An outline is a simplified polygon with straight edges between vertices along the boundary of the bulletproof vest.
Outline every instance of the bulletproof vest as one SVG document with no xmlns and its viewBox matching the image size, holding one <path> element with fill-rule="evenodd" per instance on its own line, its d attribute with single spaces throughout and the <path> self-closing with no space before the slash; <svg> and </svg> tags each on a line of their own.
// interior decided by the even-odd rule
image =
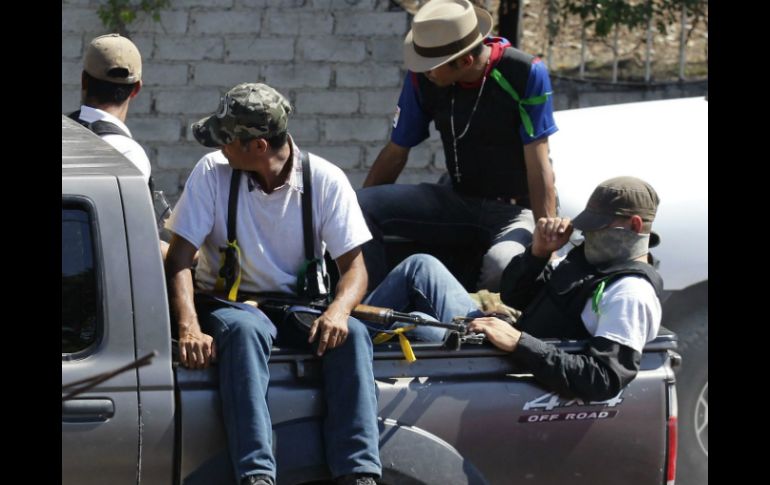
<svg viewBox="0 0 770 485">
<path fill-rule="evenodd" d="M 110 122 L 102 120 L 98 120 L 93 122 L 88 122 L 79 118 L 80 110 L 74 112 L 69 114 L 69 117 L 90 130 L 100 137 L 106 135 L 113 134 L 120 135 L 131 138 L 126 132 L 116 125 Z"/>
<path fill-rule="evenodd" d="M 525 199 L 528 194 L 528 187 L 520 132 L 521 120 L 516 102 L 494 79 L 487 78 L 478 106 L 472 117 L 467 133 L 457 141 L 458 161 L 461 177 L 460 183 L 456 181 L 451 122 L 451 98 L 454 91 L 454 125 L 457 135 L 461 134 L 467 123 L 480 89 L 466 89 L 456 86 L 438 87 L 421 74 L 417 77 L 421 101 L 424 109 L 433 119 L 442 139 L 444 149 L 446 166 L 451 176 L 454 189 L 460 194 L 488 198 L 510 198 Z M 496 67 L 523 99 L 534 57 L 514 48 L 505 48 L 502 57 Z"/>
<path fill-rule="evenodd" d="M 652 284 L 657 296 L 661 297 L 663 286 L 663 280 L 652 265 L 636 261 L 629 261 L 602 268 L 592 265 L 586 261 L 582 244 L 569 252 L 566 258 L 554 269 L 547 267 L 544 273 L 545 285 L 524 311 L 521 319 L 517 322 L 516 327 L 538 338 L 551 338 L 584 339 L 591 337 L 582 322 L 581 315 L 585 305 L 601 281 L 605 281 L 606 286 L 618 278 L 630 275 L 637 275 L 645 278 Z"/>
</svg>

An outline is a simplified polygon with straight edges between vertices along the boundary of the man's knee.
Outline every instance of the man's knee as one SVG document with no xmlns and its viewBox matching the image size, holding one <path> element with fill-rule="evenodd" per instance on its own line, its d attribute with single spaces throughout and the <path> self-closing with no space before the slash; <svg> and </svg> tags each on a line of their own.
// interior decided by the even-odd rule
<svg viewBox="0 0 770 485">
<path fill-rule="evenodd" d="M 236 309 L 230 309 L 227 315 L 229 332 L 234 335 L 255 336 L 260 342 L 272 343 L 271 330 L 272 324 L 266 315 L 260 311 L 254 312 Z"/>
<path fill-rule="evenodd" d="M 426 254 L 413 254 L 399 264 L 403 269 L 403 270 L 411 279 L 422 278 L 429 276 L 435 277 L 435 276 L 447 271 L 447 270 L 443 263 L 434 256 Z"/>
<path fill-rule="evenodd" d="M 365 215 L 369 214 L 373 208 L 377 206 L 377 201 L 380 197 L 381 187 L 377 186 L 372 187 L 361 188 L 355 191 L 360 206 Z"/>
<path fill-rule="evenodd" d="M 348 323 L 348 335 L 346 341 L 351 343 L 354 345 L 361 345 L 371 347 L 371 341 L 369 333 L 365 325 L 355 318 L 349 318 Z"/>
<path fill-rule="evenodd" d="M 517 255 L 523 253 L 527 246 L 517 241 L 505 241 L 492 246 L 483 258 L 481 272 L 478 285 L 479 289 L 486 289 L 493 292 L 498 292 L 500 287 L 500 282 L 503 272 L 512 259 Z"/>
</svg>

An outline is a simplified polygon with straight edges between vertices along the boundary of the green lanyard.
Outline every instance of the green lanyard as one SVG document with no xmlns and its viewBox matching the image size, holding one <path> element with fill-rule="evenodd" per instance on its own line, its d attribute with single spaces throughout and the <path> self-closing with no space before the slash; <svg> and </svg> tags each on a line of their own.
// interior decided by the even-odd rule
<svg viewBox="0 0 770 485">
<path fill-rule="evenodd" d="M 592 297 L 592 309 L 595 314 L 600 315 L 600 310 L 599 305 L 603 295 L 605 287 L 606 278 L 602 279 L 594 291 Z"/>
<path fill-rule="evenodd" d="M 533 138 L 534 134 L 534 131 L 531 119 L 524 107 L 526 105 L 535 105 L 544 104 L 552 93 L 553 92 L 547 92 L 542 95 L 531 97 L 526 99 L 522 99 L 511 85 L 503 76 L 497 68 L 494 68 L 490 74 L 505 91 L 510 94 L 517 103 L 522 123 L 528 136 Z"/>
</svg>

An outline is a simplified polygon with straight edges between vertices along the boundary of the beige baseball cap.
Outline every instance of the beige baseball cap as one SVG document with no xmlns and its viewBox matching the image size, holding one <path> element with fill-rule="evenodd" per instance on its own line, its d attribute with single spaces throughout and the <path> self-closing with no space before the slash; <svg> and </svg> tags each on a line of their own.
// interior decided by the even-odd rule
<svg viewBox="0 0 770 485">
<path fill-rule="evenodd" d="M 141 80 L 142 69 L 141 56 L 137 47 L 132 41 L 115 33 L 95 37 L 87 47 L 83 59 L 83 68 L 88 74 L 97 79 L 120 84 L 133 84 Z"/>
</svg>

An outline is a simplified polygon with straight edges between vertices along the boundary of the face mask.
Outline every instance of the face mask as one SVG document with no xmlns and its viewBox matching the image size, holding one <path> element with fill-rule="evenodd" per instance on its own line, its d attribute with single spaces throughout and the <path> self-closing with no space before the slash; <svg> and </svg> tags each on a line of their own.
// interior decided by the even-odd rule
<svg viewBox="0 0 770 485">
<path fill-rule="evenodd" d="M 649 246 L 649 234 L 638 234 L 629 229 L 618 227 L 612 227 L 596 231 L 584 232 L 584 248 L 586 260 L 593 265 L 600 265 L 613 264 L 633 260 L 647 253 Z"/>
</svg>

